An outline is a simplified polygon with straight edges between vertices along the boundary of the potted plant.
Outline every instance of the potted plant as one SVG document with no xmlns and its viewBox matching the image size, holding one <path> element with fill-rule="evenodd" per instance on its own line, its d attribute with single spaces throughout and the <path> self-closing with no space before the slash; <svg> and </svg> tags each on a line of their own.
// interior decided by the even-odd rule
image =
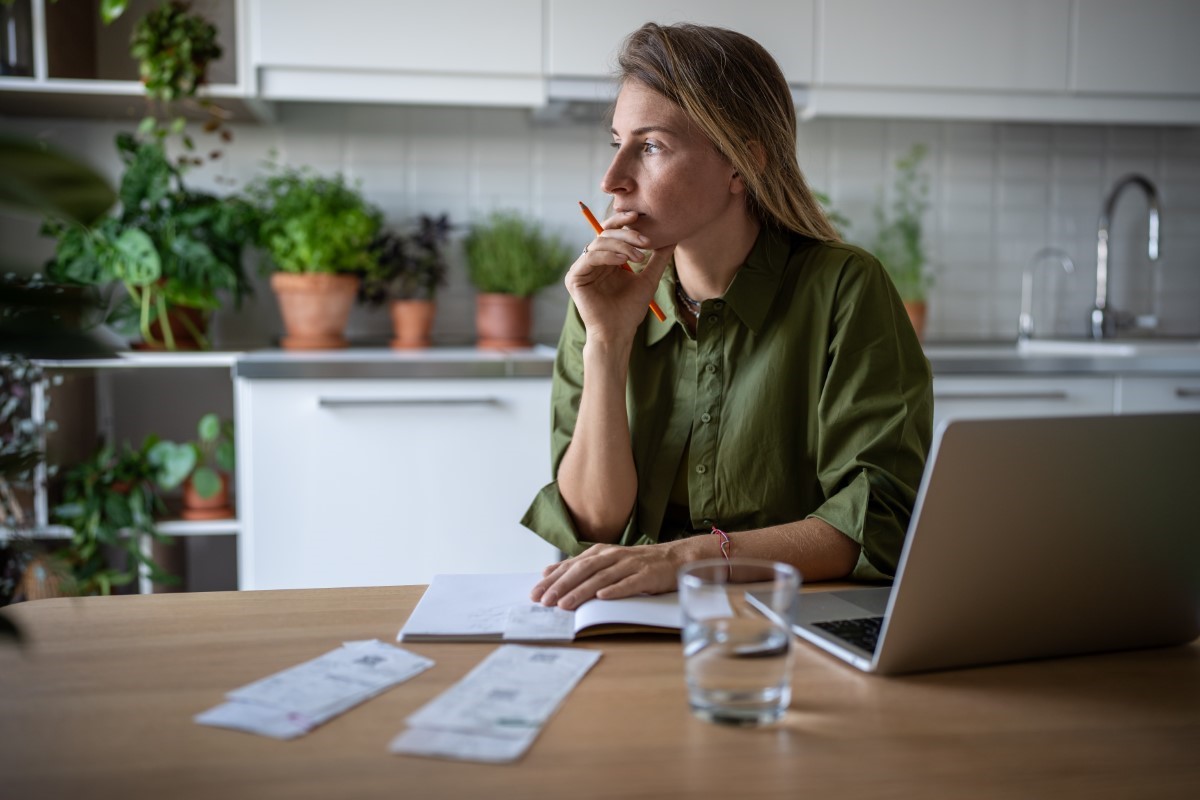
<svg viewBox="0 0 1200 800">
<path fill-rule="evenodd" d="M 881 199 L 875 209 L 878 232 L 871 248 L 890 275 L 904 304 L 918 337 L 923 339 L 925 324 L 927 291 L 932 282 L 923 236 L 922 216 L 929 207 L 928 199 L 929 183 L 928 177 L 920 168 L 927 151 L 925 145 L 919 144 L 896 162 L 895 196 L 892 203 L 892 214 L 888 214 Z"/>
<path fill-rule="evenodd" d="M 319 177 L 305 170 L 283 169 L 258 179 L 247 189 L 261 213 L 257 239 L 277 268 L 270 281 L 277 296 L 287 334 L 282 340 L 283 347 L 293 349 L 326 349 L 346 347 L 344 330 L 363 275 L 372 277 L 378 269 L 378 255 L 371 247 L 381 227 L 381 214 L 339 175 L 332 178 Z"/>
<path fill-rule="evenodd" d="M 545 235 L 538 225 L 513 212 L 495 212 L 485 221 L 472 227 L 464 242 L 469 278 L 478 291 L 476 321 L 478 346 L 487 349 L 525 348 L 532 345 L 530 336 L 532 324 L 531 298 L 536 292 L 560 279 L 569 263 L 569 250 L 558 241 Z"/>
<path fill-rule="evenodd" d="M 105 445 L 98 449 L 92 458 L 67 472 L 64 488 L 64 503 L 55 509 L 55 518 L 72 529 L 71 543 L 54 552 L 54 559 L 63 568 L 72 594 L 110 594 L 113 588 L 127 584 L 137 577 L 139 565 L 145 565 L 153 582 L 166 584 L 178 582 L 178 578 L 167 574 L 142 550 L 140 538 L 144 536 L 165 544 L 172 540 L 155 530 L 154 519 L 166 511 L 154 488 L 161 475 L 148 456 L 158 438 L 151 436 L 137 450 L 126 443 L 119 447 Z M 126 562 L 122 570 L 109 565 L 106 551 L 111 548 L 124 553 Z"/>
<path fill-rule="evenodd" d="M 162 140 L 168 133 L 179 134 L 186 151 L 195 151 L 193 138 L 184 131 L 187 120 L 172 109 L 175 103 L 197 106 L 207 112 L 208 118 L 202 128 L 206 133 L 218 134 L 222 142 L 232 141 L 232 133 L 225 123 L 230 114 L 207 97 L 198 96 L 200 88 L 207 83 L 209 65 L 221 57 L 223 51 L 217 40 L 218 32 L 215 26 L 201 15 L 192 11 L 191 3 L 183 0 L 168 0 L 138 20 L 134 26 L 130 42 L 130 54 L 138 63 L 139 74 L 148 100 L 154 113 L 144 119 L 140 131 L 145 134 L 153 133 Z M 122 13 L 126 4 L 120 0 L 103 0 L 100 13 L 107 24 Z M 184 154 L 178 157 L 181 164 L 201 165 L 204 159 Z M 210 159 L 220 158 L 219 146 L 208 151 Z M 158 120 L 174 116 L 170 124 Z M 114 7 L 106 13 L 105 5 Z"/>
<path fill-rule="evenodd" d="M 180 169 L 170 163 L 160 142 L 141 140 L 124 132 L 116 137 L 117 148 L 126 166 L 120 188 L 121 212 L 104 218 L 89 228 L 53 219 L 43 224 L 42 233 L 57 238 L 56 257 L 46 266 L 49 278 L 62 283 L 124 288 L 124 297 L 118 297 L 110 318 L 120 329 L 140 331 L 142 348 L 175 350 L 208 349 L 207 325 L 209 314 L 222 305 L 222 295 L 228 293 L 238 305 L 251 288 L 241 265 L 244 246 L 254 233 L 255 209 L 239 197 L 223 198 L 186 189 Z"/>
<path fill-rule="evenodd" d="M 445 284 L 447 264 L 442 250 L 451 228 L 446 214 L 436 218 L 423 215 L 419 219 L 418 230 L 409 237 L 389 230 L 382 233 L 371 247 L 378 259 L 378 272 L 364 279 L 359 295 L 360 301 L 375 306 L 388 302 L 395 335 L 390 345 L 400 350 L 429 347 L 436 308 L 436 290 Z"/>
<path fill-rule="evenodd" d="M 197 439 L 183 444 L 160 440 L 149 451 L 148 458 L 157 471 L 157 482 L 161 489 L 170 490 L 183 485 L 183 506 L 180 517 L 189 520 L 207 520 L 232 518 L 233 512 L 229 499 L 230 473 L 234 470 L 235 456 L 232 421 L 222 421 L 216 413 L 210 413 L 203 416 L 197 425 Z"/>
</svg>

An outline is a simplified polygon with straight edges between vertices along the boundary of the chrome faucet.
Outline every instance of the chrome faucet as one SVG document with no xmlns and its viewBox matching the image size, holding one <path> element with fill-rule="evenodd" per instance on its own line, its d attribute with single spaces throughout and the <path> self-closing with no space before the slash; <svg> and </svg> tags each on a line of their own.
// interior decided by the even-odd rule
<svg viewBox="0 0 1200 800">
<path fill-rule="evenodd" d="M 1149 205 L 1149 231 L 1148 254 L 1152 266 L 1157 263 L 1159 255 L 1160 217 L 1159 195 L 1153 183 L 1141 175 L 1131 174 L 1118 181 L 1109 194 L 1104 204 L 1099 221 L 1097 240 L 1097 262 L 1095 303 L 1090 316 L 1090 329 L 1092 338 L 1097 340 L 1112 337 L 1130 316 L 1109 307 L 1109 229 L 1117 201 L 1125 188 L 1135 184 L 1146 194 Z M 1152 317 L 1148 322 L 1148 327 L 1155 322 Z"/>
<path fill-rule="evenodd" d="M 1021 304 L 1018 322 L 1018 340 L 1028 340 L 1033 335 L 1033 288 L 1034 270 L 1044 260 L 1056 260 L 1066 274 L 1074 274 L 1074 262 L 1066 252 L 1058 248 L 1052 247 L 1044 247 L 1035 254 L 1022 274 L 1021 297 Z"/>
</svg>

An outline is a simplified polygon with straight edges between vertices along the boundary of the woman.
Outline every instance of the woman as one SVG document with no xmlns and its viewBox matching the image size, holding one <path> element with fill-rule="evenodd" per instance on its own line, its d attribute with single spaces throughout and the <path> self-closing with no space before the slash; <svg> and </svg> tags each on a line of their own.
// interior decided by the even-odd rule
<svg viewBox="0 0 1200 800">
<path fill-rule="evenodd" d="M 787 84 L 772 57 L 749 37 L 719 28 L 648 24 L 629 36 L 619 60 L 621 85 L 612 123 L 614 156 L 601 187 L 613 197 L 613 213 L 565 276 L 571 301 L 555 364 L 552 404 L 552 463 L 555 480 L 538 494 L 522 523 L 573 557 L 548 567 L 532 599 L 571 610 L 587 599 L 673 591 L 681 564 L 728 554 L 785 561 L 798 567 L 808 581 L 849 577 L 875 579 L 893 576 L 931 438 L 932 402 L 930 369 L 893 286 L 876 259 L 842 243 L 806 185 L 796 160 L 796 116 Z M 646 313 L 652 298 L 668 313 L 665 323 Z M 638 275 L 621 269 L 626 262 L 647 262 Z"/>
</svg>

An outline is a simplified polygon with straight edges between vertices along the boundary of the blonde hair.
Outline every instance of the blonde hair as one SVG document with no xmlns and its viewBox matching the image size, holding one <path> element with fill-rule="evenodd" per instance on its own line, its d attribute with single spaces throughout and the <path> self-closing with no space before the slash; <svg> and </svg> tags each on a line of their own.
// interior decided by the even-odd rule
<svg viewBox="0 0 1200 800">
<path fill-rule="evenodd" d="M 637 80 L 675 103 L 740 174 L 748 189 L 748 210 L 764 225 L 779 227 L 822 241 L 839 241 L 840 237 L 806 183 L 796 157 L 796 114 L 788 85 L 775 59 L 753 39 L 728 29 L 690 24 L 663 26 L 649 22 L 627 37 L 619 57 L 619 81 Z"/>
</svg>

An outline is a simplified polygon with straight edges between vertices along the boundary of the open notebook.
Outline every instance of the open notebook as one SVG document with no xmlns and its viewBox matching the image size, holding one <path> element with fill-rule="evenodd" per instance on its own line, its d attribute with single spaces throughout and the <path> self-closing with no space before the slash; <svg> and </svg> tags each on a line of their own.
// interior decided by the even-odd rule
<svg viewBox="0 0 1200 800">
<path fill-rule="evenodd" d="M 683 627 L 677 593 L 632 597 L 619 600 L 590 600 L 573 612 L 540 606 L 529 601 L 530 591 L 542 576 L 538 573 L 511 574 L 437 574 L 397 636 L 398 641 L 408 642 L 435 641 L 442 642 L 497 641 L 569 641 L 577 637 L 614 633 L 645 632 L 671 633 Z"/>
</svg>

